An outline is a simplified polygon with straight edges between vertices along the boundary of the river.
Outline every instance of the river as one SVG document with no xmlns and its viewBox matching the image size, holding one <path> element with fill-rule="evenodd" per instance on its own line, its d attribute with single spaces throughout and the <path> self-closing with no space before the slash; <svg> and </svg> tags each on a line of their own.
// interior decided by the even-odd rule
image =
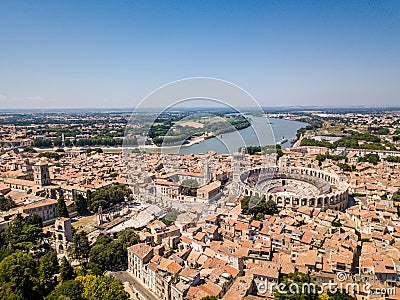
<svg viewBox="0 0 400 300">
<path fill-rule="evenodd" d="M 218 136 L 187 147 L 181 147 L 178 153 L 185 154 L 191 154 L 204 153 L 210 151 L 215 151 L 218 153 L 232 153 L 238 151 L 239 148 L 245 145 L 248 146 L 271 145 L 277 143 L 283 136 L 289 141 L 281 145 L 283 149 L 291 146 L 290 140 L 295 137 L 298 129 L 306 126 L 307 123 L 282 119 L 271 118 L 267 119 L 262 117 L 248 116 L 251 120 L 253 126 L 237 131 L 223 134 Z"/>
</svg>

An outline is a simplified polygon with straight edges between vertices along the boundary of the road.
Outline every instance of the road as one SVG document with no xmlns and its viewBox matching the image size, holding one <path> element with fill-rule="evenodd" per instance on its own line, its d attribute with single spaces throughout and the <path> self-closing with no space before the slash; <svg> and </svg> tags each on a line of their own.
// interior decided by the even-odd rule
<svg viewBox="0 0 400 300">
<path fill-rule="evenodd" d="M 119 279 L 123 282 L 128 282 L 132 287 L 135 290 L 143 297 L 140 298 L 143 298 L 147 300 L 159 300 L 159 298 L 151 292 L 144 286 L 126 271 L 118 271 L 116 272 L 111 272 L 112 275 Z"/>
<path fill-rule="evenodd" d="M 295 148 L 300 146 L 301 142 L 304 137 L 303 134 L 291 147 L 291 148 Z"/>
</svg>

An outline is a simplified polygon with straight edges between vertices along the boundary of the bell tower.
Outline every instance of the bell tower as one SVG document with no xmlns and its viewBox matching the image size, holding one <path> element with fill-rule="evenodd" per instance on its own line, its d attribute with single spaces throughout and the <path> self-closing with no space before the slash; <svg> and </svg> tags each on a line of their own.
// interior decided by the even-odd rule
<svg viewBox="0 0 400 300">
<path fill-rule="evenodd" d="M 50 179 L 48 165 L 46 161 L 42 160 L 40 161 L 34 165 L 33 170 L 34 168 L 34 179 L 35 185 L 40 186 L 40 187 L 43 186 L 50 185 Z"/>
<path fill-rule="evenodd" d="M 64 254 L 67 248 L 68 244 L 72 239 L 72 235 L 71 220 L 68 218 L 60 218 L 55 221 L 56 248 L 56 250 L 58 254 Z"/>
</svg>

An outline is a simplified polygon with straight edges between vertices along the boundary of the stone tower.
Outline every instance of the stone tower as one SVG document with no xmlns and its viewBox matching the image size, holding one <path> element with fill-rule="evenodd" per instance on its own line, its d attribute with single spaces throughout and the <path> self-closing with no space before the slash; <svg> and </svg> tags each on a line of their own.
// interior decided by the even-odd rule
<svg viewBox="0 0 400 300">
<path fill-rule="evenodd" d="M 33 170 L 32 166 L 29 161 L 29 159 L 25 159 L 22 165 L 21 169 L 25 176 L 25 179 L 33 181 L 34 177 L 33 176 Z"/>
<path fill-rule="evenodd" d="M 209 163 L 208 159 L 206 158 L 204 162 L 204 184 L 208 184 L 212 179 L 212 174 L 210 170 Z"/>
<path fill-rule="evenodd" d="M 245 157 L 246 153 L 247 152 L 246 147 L 244 147 L 244 146 L 240 148 L 240 153 L 242 157 Z"/>
<path fill-rule="evenodd" d="M 99 227 L 102 223 L 103 225 L 103 215 L 102 208 L 101 204 L 98 208 L 98 210 L 96 216 L 97 224 Z"/>
<path fill-rule="evenodd" d="M 71 220 L 68 218 L 58 218 L 55 222 L 56 245 L 56 247 L 57 254 L 64 254 L 67 248 L 68 244 L 72 239 Z"/>
<path fill-rule="evenodd" d="M 34 165 L 33 170 L 34 168 L 34 179 L 35 185 L 39 186 L 43 186 L 50 185 L 50 179 L 48 165 L 46 161 L 40 160 L 42 161 L 40 161 Z"/>
<path fill-rule="evenodd" d="M 232 165 L 232 179 L 234 183 L 236 183 L 240 182 L 240 177 L 242 170 L 242 163 L 244 159 L 245 155 L 245 147 L 242 147 L 240 152 L 237 152 L 233 154 Z"/>
</svg>

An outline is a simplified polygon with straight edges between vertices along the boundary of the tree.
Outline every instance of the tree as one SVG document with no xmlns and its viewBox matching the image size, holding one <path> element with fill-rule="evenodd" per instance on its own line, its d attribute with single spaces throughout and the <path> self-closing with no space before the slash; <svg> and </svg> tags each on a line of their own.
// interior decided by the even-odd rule
<svg viewBox="0 0 400 300">
<path fill-rule="evenodd" d="M 376 165 L 380 160 L 379 156 L 376 154 L 367 154 L 363 156 L 358 158 L 358 162 L 368 162 L 373 164 Z"/>
<path fill-rule="evenodd" d="M 86 199 L 88 208 L 89 207 L 91 206 L 92 196 L 92 192 L 89 188 L 86 193 Z"/>
<path fill-rule="evenodd" d="M 270 200 L 266 201 L 265 199 L 261 199 L 257 196 L 244 196 L 241 202 L 242 214 L 251 215 L 252 215 L 258 220 L 262 220 L 265 214 L 272 215 L 277 213 L 278 211 L 276 203 L 272 200 Z"/>
<path fill-rule="evenodd" d="M 63 196 L 60 196 L 58 200 L 57 208 L 58 216 L 60 217 L 64 217 L 68 218 L 69 216 L 69 215 L 65 201 Z"/>
<path fill-rule="evenodd" d="M 171 209 L 171 210 L 167 212 L 167 214 L 163 217 L 161 221 L 168 226 L 175 222 L 179 214 L 181 214 L 182 213 L 175 209 Z"/>
<path fill-rule="evenodd" d="M 77 211 L 80 214 L 78 215 L 83 215 L 87 213 L 88 211 L 87 207 L 88 207 L 87 201 L 82 195 L 78 194 L 75 198 L 74 200 Z"/>
<path fill-rule="evenodd" d="M 53 251 L 49 251 L 40 259 L 39 264 L 39 272 L 38 270 L 40 284 L 45 288 L 47 288 L 49 283 L 51 283 L 52 280 L 55 274 L 58 272 L 59 266 L 57 258 L 57 254 Z"/>
<path fill-rule="evenodd" d="M 9 300 L 24 300 L 24 298 L 21 292 L 12 290 L 9 286 L 10 285 L 0 282 L 0 299 Z"/>
<path fill-rule="evenodd" d="M 10 255 L 14 253 L 15 251 L 11 249 L 8 249 L 1 247 L 2 245 L 3 247 L 2 242 L 0 239 L 0 262 L 5 258 Z"/>
<path fill-rule="evenodd" d="M 101 275 L 104 271 L 112 269 L 114 265 L 118 265 L 118 259 L 120 251 L 116 246 L 117 246 L 114 241 L 108 244 L 95 244 L 91 249 L 90 254 L 89 267 L 95 275 L 96 274 Z"/>
<path fill-rule="evenodd" d="M 38 215 L 34 214 L 35 215 L 29 216 L 26 218 L 25 219 L 28 224 L 36 225 L 38 227 L 43 228 L 43 222 L 42 218 Z"/>
<path fill-rule="evenodd" d="M 62 260 L 60 268 L 60 278 L 61 282 L 67 281 L 73 279 L 74 277 L 74 270 L 67 259 L 65 258 L 67 257 L 63 257 Z"/>
<path fill-rule="evenodd" d="M 266 203 L 266 208 L 265 213 L 269 215 L 272 215 L 278 213 L 277 204 L 272 200 L 268 200 Z"/>
<path fill-rule="evenodd" d="M 37 271 L 37 264 L 32 254 L 23 253 L 18 251 L 5 258 L 0 264 L 0 279 L 1 285 L 5 285 L 12 293 L 24 299 L 40 299 L 39 281 Z"/>
<path fill-rule="evenodd" d="M 400 156 L 389 156 L 385 159 L 389 162 L 400 163 Z"/>
<path fill-rule="evenodd" d="M 274 300 L 295 300 L 299 299 L 306 300 L 314 300 L 318 299 L 318 287 L 312 283 L 310 276 L 307 274 L 296 272 L 295 273 L 291 273 L 283 278 L 282 284 L 283 284 L 280 288 L 280 292 L 278 291 L 274 292 Z"/>
<path fill-rule="evenodd" d="M 75 279 L 83 284 L 83 291 L 82 295 L 84 299 L 91 300 L 96 300 L 100 299 L 107 300 L 129 300 L 129 294 L 125 291 L 121 281 L 111 276 L 105 276 L 87 275 L 85 276 L 79 276 Z"/>
<path fill-rule="evenodd" d="M 52 152 L 43 152 L 39 154 L 39 157 L 45 157 L 49 159 L 54 159 L 58 160 L 60 159 L 60 155 L 58 153 Z"/>
<path fill-rule="evenodd" d="M 117 236 L 117 241 L 126 252 L 127 250 L 127 248 L 140 242 L 140 238 L 133 228 L 128 228 L 124 230 L 119 232 Z"/>
<path fill-rule="evenodd" d="M 45 299 L 50 300 L 58 300 L 63 298 L 61 297 L 69 297 L 65 299 L 76 300 L 83 300 L 82 294 L 84 290 L 81 282 L 76 280 L 69 280 L 64 282 L 63 282 L 57 286 L 53 292 Z"/>
<path fill-rule="evenodd" d="M 90 252 L 89 267 L 97 274 L 102 274 L 105 270 L 109 270 L 117 268 L 120 269 L 125 269 L 127 266 L 127 248 L 139 242 L 139 237 L 133 229 L 128 228 L 118 234 L 117 239 L 113 240 L 107 235 L 101 234 L 97 239 Z"/>
<path fill-rule="evenodd" d="M 190 196 L 196 196 L 197 190 L 199 186 L 197 180 L 191 179 L 185 179 L 187 180 L 183 180 L 181 184 L 182 194 Z"/>
<path fill-rule="evenodd" d="M 40 259 L 39 264 L 39 268 L 38 270 L 40 283 L 45 287 L 50 283 L 54 275 L 58 272 L 59 268 L 59 266 L 56 253 L 53 251 L 49 251 Z"/>
<path fill-rule="evenodd" d="M 10 209 L 15 206 L 15 203 L 11 197 L 0 194 L 0 210 L 5 211 L 9 210 Z"/>
<path fill-rule="evenodd" d="M 35 224 L 35 220 L 29 219 L 25 220 L 19 213 L 7 229 L 1 234 L 5 244 L 8 249 L 28 251 L 29 250 L 41 247 L 40 243 L 39 243 L 43 236 L 42 228 Z"/>
<path fill-rule="evenodd" d="M 87 235 L 84 231 L 79 231 L 73 235 L 71 244 L 68 248 L 68 252 L 71 257 L 81 262 L 87 262 L 87 261 L 89 257 L 90 249 L 90 245 L 88 240 Z"/>
<path fill-rule="evenodd" d="M 122 184 L 116 184 L 108 188 L 101 188 L 92 193 L 90 197 L 90 202 L 88 199 L 88 203 L 91 211 L 97 211 L 98 207 L 102 205 L 103 209 L 120 203 L 124 201 L 126 197 L 128 197 L 132 192 L 128 187 Z M 88 198 L 89 200 L 89 195 Z"/>
</svg>

